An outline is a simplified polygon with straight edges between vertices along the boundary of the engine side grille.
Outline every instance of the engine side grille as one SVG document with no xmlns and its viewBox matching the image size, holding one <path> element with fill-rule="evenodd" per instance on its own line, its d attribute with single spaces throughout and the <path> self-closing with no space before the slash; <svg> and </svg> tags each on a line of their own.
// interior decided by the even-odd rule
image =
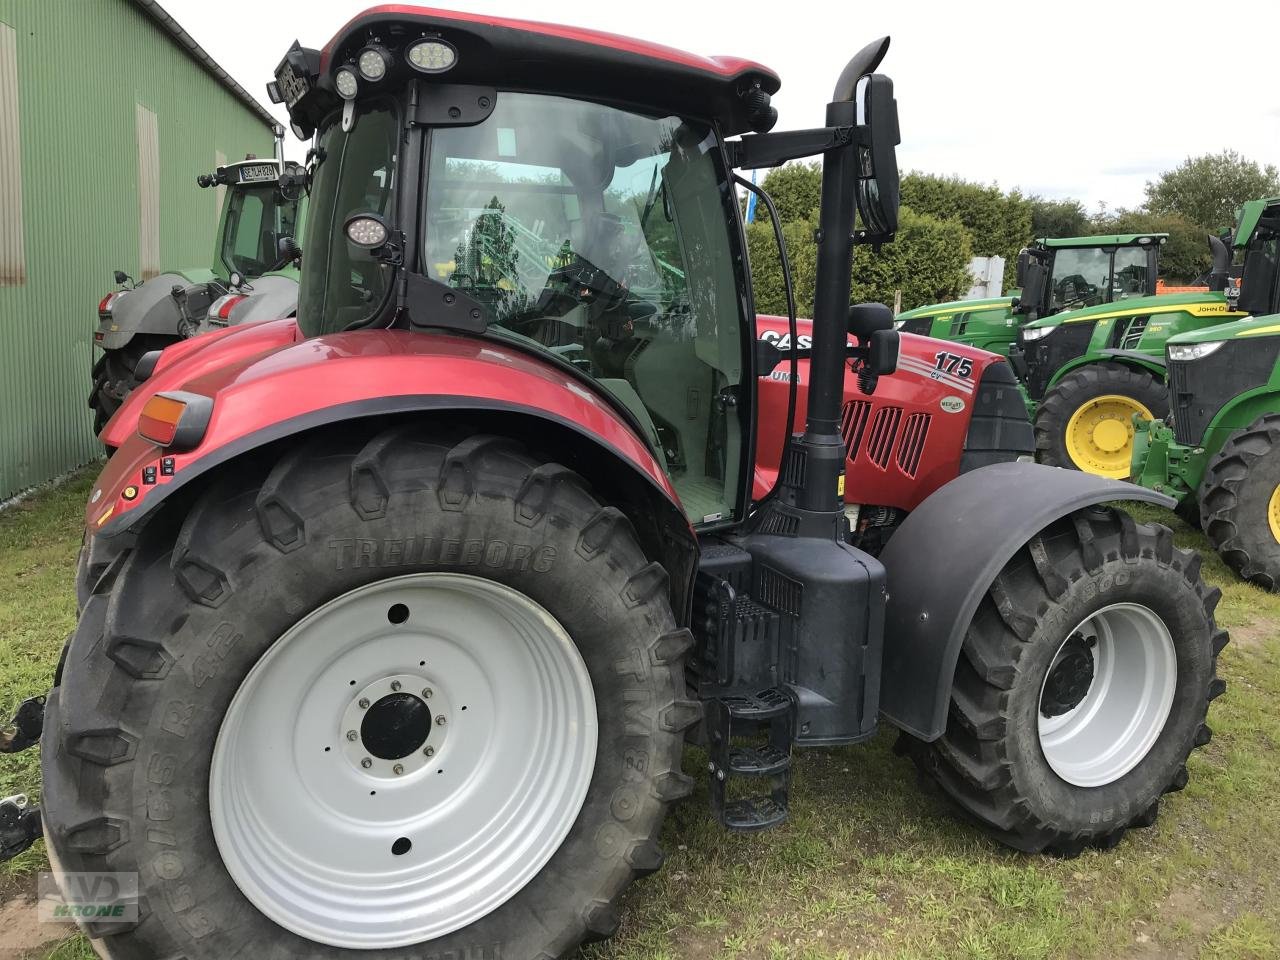
<svg viewBox="0 0 1280 960">
<path fill-rule="evenodd" d="M 928 431 L 932 418 L 930 414 L 917 412 L 909 415 L 906 419 L 897 455 L 897 465 L 909 477 L 914 477 L 919 467 Z"/>
<path fill-rule="evenodd" d="M 872 424 L 866 450 L 868 457 L 881 469 L 887 469 L 892 454 L 894 442 L 902 417 L 902 409 L 898 407 L 883 407 L 876 411 Z"/>
<path fill-rule="evenodd" d="M 1116 320 L 1109 345 L 1112 348 L 1129 350 L 1138 348 L 1143 334 L 1150 319 L 1149 314 Z"/>
<path fill-rule="evenodd" d="M 1280 337 L 1249 337 L 1228 341 L 1212 353 L 1197 360 L 1168 362 L 1168 377 L 1175 438 L 1180 444 L 1195 446 L 1202 442 L 1210 422 L 1230 400 L 1247 390 L 1261 386 L 1269 380 L 1280 353 Z"/>
<path fill-rule="evenodd" d="M 860 447 L 871 409 L 871 402 L 864 400 L 856 400 L 845 403 L 842 414 L 841 432 L 846 448 L 846 454 L 849 461 L 854 459 Z"/>
</svg>

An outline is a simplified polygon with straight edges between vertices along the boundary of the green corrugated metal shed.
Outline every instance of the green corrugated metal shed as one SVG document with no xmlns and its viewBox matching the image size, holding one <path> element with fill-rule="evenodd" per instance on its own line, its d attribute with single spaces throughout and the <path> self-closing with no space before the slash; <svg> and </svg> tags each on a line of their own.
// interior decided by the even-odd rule
<svg viewBox="0 0 1280 960">
<path fill-rule="evenodd" d="M 212 170 L 219 158 L 236 159 L 248 151 L 269 157 L 273 147 L 270 115 L 216 66 L 157 4 L 146 0 L 0 0 L 0 500 L 99 456 L 87 403 L 97 301 L 112 288 L 117 267 L 139 278 L 153 270 L 209 265 L 217 216 L 215 191 L 196 188 L 195 174 Z"/>
</svg>

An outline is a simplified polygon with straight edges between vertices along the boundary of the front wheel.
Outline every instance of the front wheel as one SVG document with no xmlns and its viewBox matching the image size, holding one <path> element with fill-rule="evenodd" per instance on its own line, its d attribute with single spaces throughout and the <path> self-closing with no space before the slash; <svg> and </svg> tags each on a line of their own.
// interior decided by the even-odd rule
<svg viewBox="0 0 1280 960">
<path fill-rule="evenodd" d="M 1202 524 L 1206 534 L 1226 563 L 1242 578 L 1266 590 L 1280 590 L 1280 414 L 1267 414 L 1231 435 L 1210 461 L 1201 484 L 1199 500 Z"/>
<path fill-rule="evenodd" d="M 1134 433 L 1133 418 L 1135 414 L 1146 420 L 1163 417 L 1169 412 L 1166 386 L 1149 372 L 1116 363 L 1090 363 L 1066 375 L 1048 391 L 1036 410 L 1034 426 L 1038 460 L 1044 464 L 1071 468 L 1114 479 L 1127 479 L 1130 475 Z"/>
<path fill-rule="evenodd" d="M 689 633 L 675 628 L 663 568 L 645 558 L 624 515 L 598 501 L 569 469 L 530 457 L 506 439 L 478 435 L 448 443 L 400 427 L 363 442 L 336 439 L 294 449 L 258 478 L 228 475 L 180 518 L 156 517 L 111 573 L 91 586 L 44 729 L 45 832 L 63 871 L 136 871 L 147 910 L 137 925 L 105 924 L 91 930 L 104 957 L 183 956 L 191 960 L 267 955 L 327 958 L 453 956 L 556 957 L 586 938 L 608 936 L 617 924 L 617 899 L 630 880 L 661 865 L 656 838 L 667 806 L 691 787 L 679 768 L 684 731 L 700 715 L 695 703 L 682 699 Z"/>
<path fill-rule="evenodd" d="M 1219 593 L 1204 586 L 1196 554 L 1175 547 L 1167 527 L 1138 524 L 1117 509 L 1080 510 L 1042 532 L 1017 553 L 992 583 L 968 630 L 954 680 L 948 725 L 943 736 L 931 744 L 908 738 L 903 742 L 918 766 L 963 812 L 1005 843 L 1023 851 L 1076 855 L 1088 846 L 1111 847 L 1132 827 L 1153 824 L 1162 794 L 1183 788 L 1187 780 L 1186 760 L 1194 748 L 1208 742 L 1207 708 L 1225 687 L 1215 674 L 1215 658 L 1228 639 L 1212 618 Z"/>
</svg>

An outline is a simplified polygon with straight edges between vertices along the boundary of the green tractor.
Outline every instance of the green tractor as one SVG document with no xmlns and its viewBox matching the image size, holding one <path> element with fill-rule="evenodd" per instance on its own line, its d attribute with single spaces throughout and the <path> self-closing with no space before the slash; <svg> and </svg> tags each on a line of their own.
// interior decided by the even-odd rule
<svg viewBox="0 0 1280 960">
<path fill-rule="evenodd" d="M 1246 319 L 1175 336 L 1167 343 L 1169 421 L 1137 424 L 1133 454 L 1132 480 L 1178 499 L 1180 516 L 1201 526 L 1226 563 L 1243 578 L 1267 590 L 1280 590 L 1280 284 L 1280 198 L 1252 201 L 1242 208 L 1236 243 L 1248 247 L 1238 307 L 1256 315 Z"/>
<path fill-rule="evenodd" d="M 217 326 L 263 319 L 290 315 L 296 307 L 299 252 L 295 239 L 298 234 L 303 172 L 296 164 L 250 157 L 196 178 L 201 188 L 226 187 L 211 267 L 170 270 L 137 284 L 123 271 L 116 270 L 115 280 L 119 287 L 102 298 L 98 305 L 98 325 L 92 341 L 102 352 L 92 368 L 93 385 L 88 402 L 94 413 L 94 431 L 98 434 L 136 384 L 135 368 L 143 355 Z"/>
<path fill-rule="evenodd" d="M 901 329 L 973 344 L 1008 356 L 1024 388 L 1034 421 L 1038 456 L 1041 462 L 1115 478 L 1129 476 L 1134 413 L 1147 421 L 1167 414 L 1163 353 L 1165 341 L 1172 335 L 1244 316 L 1225 295 L 1232 252 L 1218 237 L 1209 238 L 1215 261 L 1209 291 L 1156 295 L 1157 254 L 1166 234 L 1131 234 L 1040 240 L 1019 254 L 1018 271 L 1021 296 L 923 307 L 900 315 Z"/>
</svg>

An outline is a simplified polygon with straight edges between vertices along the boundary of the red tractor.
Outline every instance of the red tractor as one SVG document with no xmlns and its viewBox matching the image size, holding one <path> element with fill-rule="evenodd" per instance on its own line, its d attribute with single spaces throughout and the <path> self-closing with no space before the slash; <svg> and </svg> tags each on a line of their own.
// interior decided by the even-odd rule
<svg viewBox="0 0 1280 960">
<path fill-rule="evenodd" d="M 986 353 L 896 334 L 883 305 L 849 306 L 853 244 L 890 242 L 897 222 L 896 107 L 879 40 L 849 61 L 820 129 L 772 133 L 777 75 L 752 61 L 706 57 L 578 28 L 388 5 L 356 16 L 320 52 L 293 46 L 270 85 L 301 137 L 317 136 L 297 319 L 246 327 L 160 357 L 136 404 L 117 414 L 117 449 L 92 492 L 79 580 L 82 611 L 45 705 L 42 741 L 44 830 L 55 870 L 135 873 L 140 885 L 136 915 L 84 923 L 104 957 L 356 956 L 549 958 L 615 930 L 621 891 L 662 864 L 658 833 L 667 808 L 693 789 L 680 764 L 687 735 L 706 747 L 714 813 L 730 830 L 764 829 L 785 817 L 793 747 L 865 741 L 882 718 L 902 731 L 905 751 L 974 822 L 1017 849 L 1072 854 L 1153 822 L 1161 795 L 1186 783 L 1185 758 L 1208 739 L 1207 704 L 1222 691 L 1214 660 L 1225 641 L 1195 555 L 1105 503 L 1123 498 L 1168 503 L 1154 491 L 1016 460 L 1029 439 L 1007 366 Z M 769 166 L 807 155 L 824 159 L 814 321 L 755 319 L 733 169 Z"/>
</svg>

